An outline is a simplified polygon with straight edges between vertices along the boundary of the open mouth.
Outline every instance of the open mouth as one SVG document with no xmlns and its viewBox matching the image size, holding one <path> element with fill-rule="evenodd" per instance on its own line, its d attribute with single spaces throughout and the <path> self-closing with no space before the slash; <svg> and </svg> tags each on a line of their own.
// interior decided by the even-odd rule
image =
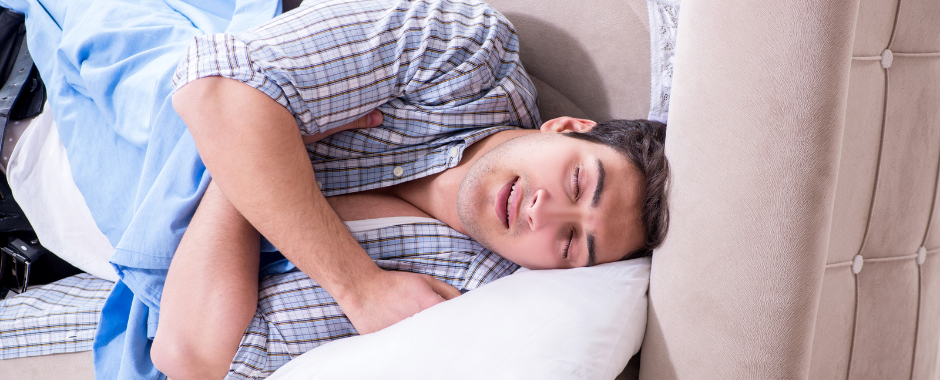
<svg viewBox="0 0 940 380">
<path fill-rule="evenodd" d="M 518 195 L 515 189 L 519 179 L 520 178 L 516 177 L 501 188 L 497 194 L 495 203 L 496 215 L 504 226 L 509 229 L 511 217 L 515 216 L 514 208 L 512 206 L 513 203 L 518 203 L 513 201 L 518 199 Z"/>
</svg>

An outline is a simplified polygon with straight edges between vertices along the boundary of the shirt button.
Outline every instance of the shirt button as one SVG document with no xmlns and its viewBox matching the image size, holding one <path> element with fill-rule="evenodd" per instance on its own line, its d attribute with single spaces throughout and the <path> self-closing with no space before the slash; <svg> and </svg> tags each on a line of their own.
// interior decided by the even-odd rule
<svg viewBox="0 0 940 380">
<path fill-rule="evenodd" d="M 457 147 L 452 147 L 449 152 L 450 157 L 453 158 L 457 158 L 459 152 Z"/>
<path fill-rule="evenodd" d="M 323 189 L 323 185 L 322 182 L 318 181 L 316 181 L 318 187 L 321 191 Z"/>
<path fill-rule="evenodd" d="M 393 172 L 394 176 L 399 177 L 401 177 L 404 173 L 404 169 L 400 166 L 396 166 L 393 170 Z"/>
</svg>

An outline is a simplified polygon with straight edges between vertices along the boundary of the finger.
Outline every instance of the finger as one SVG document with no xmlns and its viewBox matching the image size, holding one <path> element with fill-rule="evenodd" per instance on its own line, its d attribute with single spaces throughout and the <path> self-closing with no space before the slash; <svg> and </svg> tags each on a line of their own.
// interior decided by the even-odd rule
<svg viewBox="0 0 940 380">
<path fill-rule="evenodd" d="M 367 115 L 369 118 L 369 127 L 375 127 L 381 125 L 384 119 L 384 116 L 381 111 L 377 110 L 374 110 Z"/>
<path fill-rule="evenodd" d="M 428 275 L 425 279 L 431 287 L 433 291 L 439 295 L 445 300 L 449 300 L 461 295 L 460 291 L 454 287 L 442 281 L 436 279 Z"/>
<path fill-rule="evenodd" d="M 374 110 L 369 113 L 361 117 L 352 123 L 352 127 L 351 128 L 355 129 L 368 128 L 375 127 L 381 125 L 383 118 L 383 114 L 378 110 Z"/>
</svg>

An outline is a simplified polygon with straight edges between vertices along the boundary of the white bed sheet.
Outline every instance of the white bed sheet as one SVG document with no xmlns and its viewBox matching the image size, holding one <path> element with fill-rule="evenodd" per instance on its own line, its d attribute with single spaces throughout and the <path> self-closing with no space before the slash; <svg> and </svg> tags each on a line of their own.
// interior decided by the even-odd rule
<svg viewBox="0 0 940 380">
<path fill-rule="evenodd" d="M 118 276 L 108 261 L 114 249 L 103 233 L 98 229 L 82 195 L 72 179 L 71 168 L 52 116 L 51 107 L 47 102 L 44 112 L 33 119 L 15 145 L 7 167 L 7 178 L 14 197 L 34 229 L 42 245 L 58 256 L 76 267 L 97 277 L 111 281 L 117 281 Z"/>
</svg>

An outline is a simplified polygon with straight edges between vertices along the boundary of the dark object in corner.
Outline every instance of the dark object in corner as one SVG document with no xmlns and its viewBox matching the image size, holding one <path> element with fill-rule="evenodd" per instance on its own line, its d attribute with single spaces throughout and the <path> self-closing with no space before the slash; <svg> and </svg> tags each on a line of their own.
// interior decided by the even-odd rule
<svg viewBox="0 0 940 380">
<path fill-rule="evenodd" d="M 0 147 L 2 147 L 4 134 L 8 120 L 20 120 L 37 115 L 42 112 L 46 97 L 45 88 L 43 83 L 28 51 L 26 41 L 25 16 L 4 8 L 0 8 Z"/>
<path fill-rule="evenodd" d="M 10 291 L 21 293 L 28 286 L 44 284 L 82 272 L 53 254 L 40 245 L 32 228 L 21 209 L 14 199 L 5 177 L 0 174 L 0 300 Z M 40 114 L 46 99 L 45 87 L 28 51 L 26 40 L 25 15 L 0 7 L 0 148 L 3 144 L 7 121 L 24 119 Z"/>
<path fill-rule="evenodd" d="M 11 190 L 4 176 L 0 175 L 0 300 L 11 290 L 15 293 L 20 293 L 28 286 L 46 284 L 81 272 L 81 271 L 44 248 L 40 244 L 32 228 L 21 209 L 12 196 Z"/>
<path fill-rule="evenodd" d="M 11 291 L 18 294 L 26 291 L 28 287 L 50 283 L 83 272 L 51 253 L 39 244 L 35 238 L 29 239 L 14 237 L 8 237 L 9 243 L 0 248 L 0 299 L 4 298 L 7 293 Z"/>
<path fill-rule="evenodd" d="M 285 13 L 292 10 L 297 8 L 301 5 L 302 1 L 303 0 L 282 0 L 282 11 Z"/>
</svg>

